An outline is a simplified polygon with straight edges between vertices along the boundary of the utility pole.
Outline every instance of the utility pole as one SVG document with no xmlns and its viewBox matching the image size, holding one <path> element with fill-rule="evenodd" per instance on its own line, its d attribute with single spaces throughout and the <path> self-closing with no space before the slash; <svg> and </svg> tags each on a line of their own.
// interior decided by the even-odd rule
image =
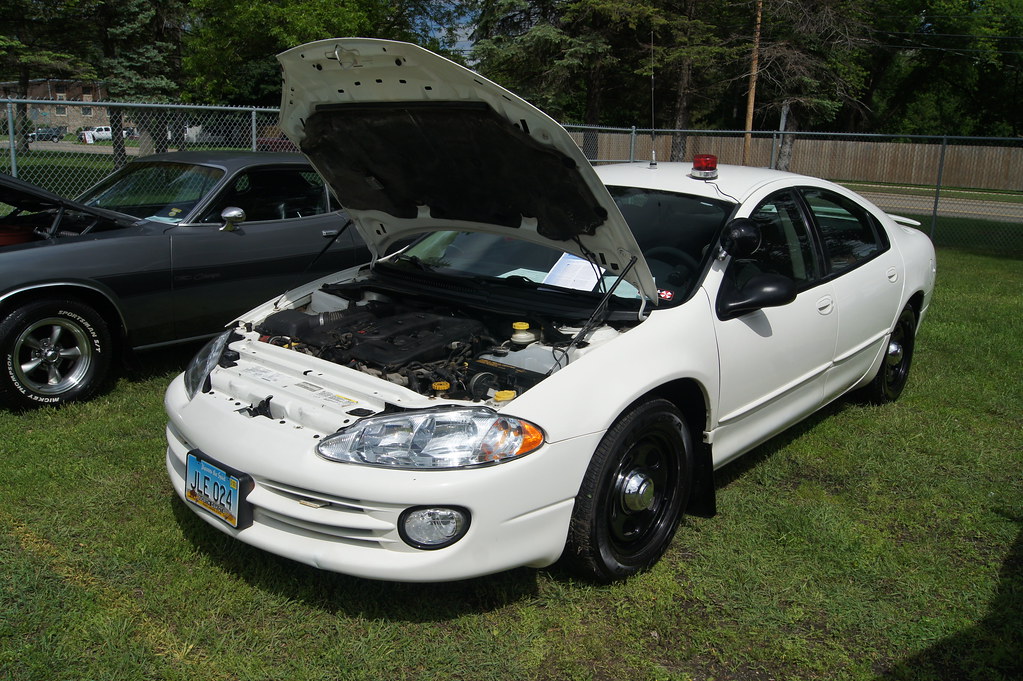
<svg viewBox="0 0 1023 681">
<path fill-rule="evenodd" d="M 752 52 L 751 69 L 747 105 L 744 142 L 742 160 L 742 165 L 748 165 L 751 153 L 752 128 L 756 86 L 758 73 L 760 40 L 762 19 L 763 0 L 757 0 L 754 36 Z"/>
</svg>

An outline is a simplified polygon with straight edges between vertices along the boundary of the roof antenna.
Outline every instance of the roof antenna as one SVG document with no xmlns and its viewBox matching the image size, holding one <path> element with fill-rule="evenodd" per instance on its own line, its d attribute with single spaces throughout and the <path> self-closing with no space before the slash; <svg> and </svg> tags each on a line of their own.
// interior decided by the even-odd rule
<svg viewBox="0 0 1023 681">
<path fill-rule="evenodd" d="M 650 48 L 651 62 L 650 95 L 651 123 L 651 160 L 649 166 L 650 169 L 655 169 L 657 166 L 655 142 L 656 144 L 655 125 L 655 106 L 654 101 L 655 79 L 654 68 L 655 70 L 654 47 L 654 30 L 652 26 L 651 31 L 651 44 Z"/>
</svg>

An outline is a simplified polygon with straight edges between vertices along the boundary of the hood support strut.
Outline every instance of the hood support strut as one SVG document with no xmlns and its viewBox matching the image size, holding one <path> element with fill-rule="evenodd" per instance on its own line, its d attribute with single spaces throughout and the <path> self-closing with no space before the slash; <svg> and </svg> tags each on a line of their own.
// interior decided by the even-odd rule
<svg viewBox="0 0 1023 681">
<path fill-rule="evenodd" d="M 610 298 L 629 272 L 637 262 L 637 256 L 632 256 L 621 272 L 597 305 L 588 320 L 568 343 L 564 351 L 564 356 L 568 358 L 570 349 L 580 345 L 588 334 L 599 324 L 606 315 Z M 641 306 L 638 312 L 638 319 L 643 320 L 647 301 L 645 296 L 641 296 Z M 547 376 L 560 366 L 556 365 L 549 370 Z"/>
</svg>

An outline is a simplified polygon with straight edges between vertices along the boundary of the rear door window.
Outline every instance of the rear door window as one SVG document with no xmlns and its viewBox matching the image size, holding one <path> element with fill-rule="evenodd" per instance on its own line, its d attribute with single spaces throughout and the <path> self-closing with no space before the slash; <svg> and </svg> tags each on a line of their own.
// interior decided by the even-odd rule
<svg viewBox="0 0 1023 681">
<path fill-rule="evenodd" d="M 833 274 L 848 270 L 888 249 L 889 244 L 876 218 L 854 201 L 837 193 L 817 188 L 803 188 L 802 194 L 814 218 L 820 234 L 828 271 Z"/>
</svg>

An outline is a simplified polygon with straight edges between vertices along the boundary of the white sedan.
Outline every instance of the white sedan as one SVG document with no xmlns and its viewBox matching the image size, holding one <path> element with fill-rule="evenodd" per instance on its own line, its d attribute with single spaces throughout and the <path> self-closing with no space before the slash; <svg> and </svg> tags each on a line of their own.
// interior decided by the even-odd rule
<svg viewBox="0 0 1023 681">
<path fill-rule="evenodd" d="M 935 252 L 925 235 L 836 184 L 795 174 L 718 164 L 702 155 L 695 162 L 590 166 L 564 129 L 528 103 L 471 71 L 413 45 L 371 39 L 330 39 L 285 51 L 282 126 L 339 196 L 359 233 L 377 255 L 372 263 L 294 289 L 243 316 L 203 350 L 167 390 L 167 468 L 175 490 L 195 513 L 230 537 L 313 566 L 368 578 L 404 581 L 452 580 L 562 560 L 599 582 L 627 577 L 652 565 L 665 552 L 683 513 L 714 513 L 714 470 L 849 392 L 881 404 L 899 397 L 907 381 L 917 329 L 929 306 L 935 277 Z M 397 254 L 381 257 L 391 245 L 418 234 L 418 240 Z"/>
</svg>

